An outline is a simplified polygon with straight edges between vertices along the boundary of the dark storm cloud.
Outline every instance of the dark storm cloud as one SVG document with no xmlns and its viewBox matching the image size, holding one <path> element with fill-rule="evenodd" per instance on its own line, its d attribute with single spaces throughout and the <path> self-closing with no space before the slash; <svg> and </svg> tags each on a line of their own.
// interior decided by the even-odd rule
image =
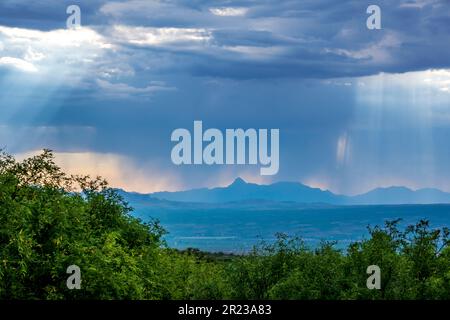
<svg viewBox="0 0 450 320">
<path fill-rule="evenodd" d="M 61 28 L 65 28 L 67 16 L 66 11 L 67 7 L 71 5 L 78 5 L 83 8 L 82 12 L 82 16 L 85 23 L 97 25 L 105 22 L 102 16 L 97 13 L 101 6 L 108 2 L 107 0 L 91 0 L 87 1 L 77 0 L 42 0 L 38 1 L 16 0 L 5 0 L 0 2 L 0 25 L 41 30 L 48 30 Z"/>
<path fill-rule="evenodd" d="M 348 0 L 344 1 L 319 0 L 295 1 L 153 1 L 134 0 L 125 1 L 63 1 L 49 0 L 36 3 L 25 1 L 5 1 L 0 4 L 0 24 L 44 30 L 65 27 L 65 8 L 70 4 L 79 4 L 82 9 L 83 25 L 94 27 L 113 42 L 117 41 L 127 48 L 129 40 L 115 39 L 113 25 L 126 25 L 130 27 L 129 33 L 138 39 L 146 37 L 146 31 L 133 30 L 133 26 L 152 28 L 183 28 L 200 29 L 210 32 L 211 37 L 184 57 L 183 65 L 179 66 L 179 60 L 166 63 L 167 72 L 183 69 L 195 75 L 235 78 L 279 77 L 320 78 L 355 76 L 374 74 L 381 72 L 402 72 L 449 66 L 450 44 L 448 38 L 450 15 L 450 4 L 446 0 L 394 1 L 381 0 L 376 2 L 382 9 L 382 30 L 371 31 L 366 28 L 367 8 L 373 1 Z M 176 41 L 169 46 L 163 43 L 141 44 L 146 48 L 149 56 L 162 50 L 183 54 L 183 46 L 178 47 Z M 239 12 L 226 12 L 227 7 L 245 11 Z"/>
<path fill-rule="evenodd" d="M 445 1 L 426 1 L 408 2 L 376 1 L 382 10 L 382 30 L 371 31 L 366 28 L 367 8 L 371 1 L 250 1 L 224 2 L 196 1 L 192 2 L 178 1 L 145 1 L 135 0 L 126 2 L 111 2 L 101 7 L 101 12 L 115 23 L 149 27 L 202 28 L 211 32 L 211 39 L 198 50 L 185 57 L 184 66 L 195 75 L 236 78 L 281 77 L 319 78 L 368 75 L 383 72 L 402 72 L 449 66 L 448 54 L 450 49 L 448 38 L 450 4 Z M 142 45 L 152 51 L 168 49 L 172 52 L 183 51 L 175 45 L 168 48 L 163 45 Z M 232 8 L 244 10 L 242 14 L 225 13 L 224 8 Z M 223 10 L 213 14 L 213 9 Z"/>
<path fill-rule="evenodd" d="M 344 192 L 366 191 L 371 187 L 396 183 L 411 186 L 432 186 L 450 190 L 449 149 L 443 147 L 449 136 L 450 118 L 448 110 L 450 85 L 448 72 L 395 75 L 393 73 L 450 68 L 449 2 L 445 0 L 392 1 L 328 0 L 281 1 L 277 0 L 231 1 L 182 0 L 164 1 L 133 0 L 125 1 L 69 1 L 51 0 L 36 2 L 18 0 L 0 2 L 0 146 L 6 145 L 16 153 L 47 147 L 63 152 L 85 151 L 129 156 L 142 171 L 151 163 L 155 175 L 170 172 L 181 180 L 183 187 L 209 186 L 230 181 L 238 175 L 258 176 L 248 167 L 175 167 L 170 160 L 170 133 L 177 128 L 191 128 L 194 120 L 202 120 L 206 128 L 281 128 L 280 172 L 273 180 L 298 180 Z M 82 25 L 86 27 L 80 34 L 63 32 L 67 16 L 65 11 L 68 4 L 79 4 L 82 11 Z M 378 4 L 382 11 L 382 31 L 366 29 L 367 9 L 368 4 Z M 430 172 L 439 172 L 434 179 Z"/>
</svg>

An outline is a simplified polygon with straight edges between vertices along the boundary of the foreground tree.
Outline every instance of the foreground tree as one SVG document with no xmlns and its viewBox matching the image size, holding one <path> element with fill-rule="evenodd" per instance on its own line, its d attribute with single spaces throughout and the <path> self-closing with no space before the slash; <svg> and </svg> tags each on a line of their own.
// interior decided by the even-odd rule
<svg viewBox="0 0 450 320">
<path fill-rule="evenodd" d="M 0 157 L 0 298 L 13 299 L 101 298 L 136 298 L 151 297 L 156 280 L 148 266 L 161 244 L 161 238 L 164 232 L 157 223 L 145 224 L 129 216 L 130 209 L 120 196 L 101 179 L 66 175 L 54 164 L 52 151 L 46 150 L 41 154 L 18 162 L 4 152 Z M 66 286 L 66 268 L 74 263 L 82 269 L 83 290 L 68 290 Z"/>
</svg>

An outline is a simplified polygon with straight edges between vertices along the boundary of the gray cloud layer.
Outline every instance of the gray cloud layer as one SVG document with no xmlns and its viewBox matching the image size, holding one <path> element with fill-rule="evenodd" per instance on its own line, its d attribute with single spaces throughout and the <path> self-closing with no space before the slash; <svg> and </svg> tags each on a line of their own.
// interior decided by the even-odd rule
<svg viewBox="0 0 450 320">
<path fill-rule="evenodd" d="M 164 185 L 191 187 L 224 183 L 239 175 L 259 179 L 254 168 L 174 167 L 170 161 L 170 132 L 176 128 L 192 126 L 193 120 L 203 120 L 206 127 L 229 128 L 281 128 L 281 169 L 275 180 L 299 180 L 341 192 L 363 191 L 379 185 L 402 184 L 410 186 L 432 186 L 450 190 L 449 149 L 444 147 L 450 134 L 450 73 L 442 69 L 450 69 L 450 4 L 445 0 L 376 1 L 382 10 L 382 31 L 366 29 L 367 7 L 372 1 L 350 0 L 260 1 L 74 1 L 48 0 L 37 3 L 21 0 L 0 2 L 0 106 L 0 125 L 1 143 L 16 153 L 48 147 L 61 151 L 127 155 L 143 173 L 151 166 L 151 177 L 166 175 L 172 177 Z M 81 5 L 83 30 L 71 32 L 65 30 L 66 6 L 73 3 Z"/>
</svg>

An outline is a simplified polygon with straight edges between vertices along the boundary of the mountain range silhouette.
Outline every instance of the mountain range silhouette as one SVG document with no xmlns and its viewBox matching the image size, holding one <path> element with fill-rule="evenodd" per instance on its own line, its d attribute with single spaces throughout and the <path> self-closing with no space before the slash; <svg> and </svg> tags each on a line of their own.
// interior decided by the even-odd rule
<svg viewBox="0 0 450 320">
<path fill-rule="evenodd" d="M 337 205 L 367 205 L 384 204 L 388 205 L 405 204 L 439 204 L 450 203 L 450 194 L 437 189 L 430 188 L 414 190 L 404 187 L 395 186 L 386 188 L 377 188 L 366 193 L 354 196 L 350 196 L 335 194 L 329 191 L 311 187 L 297 182 L 278 182 L 267 185 L 263 185 L 247 182 L 241 178 L 237 178 L 229 185 L 225 187 L 208 188 L 204 188 L 172 192 L 157 192 L 148 194 L 126 193 L 126 198 L 135 197 L 139 197 L 142 199 L 155 199 L 178 202 L 223 203 L 231 202 L 252 201 L 258 200 L 276 202 L 294 202 L 307 204 L 318 203 Z"/>
</svg>

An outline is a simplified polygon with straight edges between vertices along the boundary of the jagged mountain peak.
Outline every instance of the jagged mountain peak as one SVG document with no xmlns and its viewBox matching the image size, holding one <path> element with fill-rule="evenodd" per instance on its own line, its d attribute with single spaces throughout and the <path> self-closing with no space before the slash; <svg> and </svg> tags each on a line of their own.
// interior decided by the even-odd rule
<svg viewBox="0 0 450 320">
<path fill-rule="evenodd" d="M 313 188 L 298 182 L 278 182 L 271 184 L 263 185 L 246 182 L 243 178 L 238 177 L 229 185 L 225 187 L 195 189 L 177 192 L 158 192 L 148 195 L 154 198 L 162 199 L 171 201 L 186 202 L 221 203 L 239 201 L 256 200 L 277 201 L 275 202 L 290 201 L 301 203 L 325 203 L 333 205 L 390 204 L 420 204 L 443 203 L 450 203 L 450 194 L 436 189 L 424 189 L 414 190 L 400 186 L 396 186 L 384 188 L 376 188 L 366 193 L 354 196 L 348 196 L 335 194 L 327 190 L 322 190 L 317 188 Z"/>
<path fill-rule="evenodd" d="M 246 185 L 247 183 L 243 178 L 239 177 L 237 177 L 229 186 L 229 187 L 236 186 Z"/>
</svg>

